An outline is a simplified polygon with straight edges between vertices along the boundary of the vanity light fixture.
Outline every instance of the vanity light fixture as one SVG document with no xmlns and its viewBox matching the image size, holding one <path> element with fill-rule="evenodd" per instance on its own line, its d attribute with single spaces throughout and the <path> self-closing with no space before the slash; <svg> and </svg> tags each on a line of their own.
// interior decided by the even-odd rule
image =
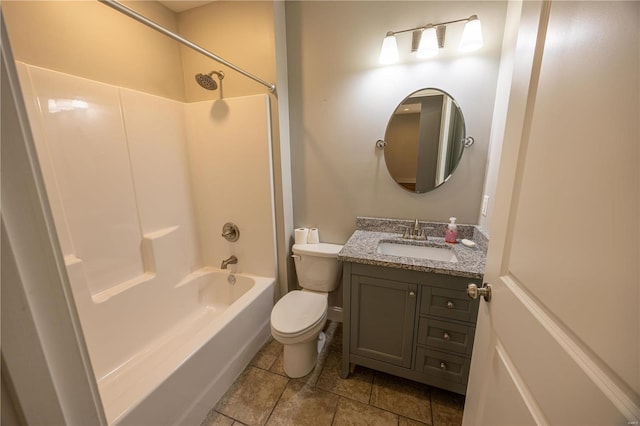
<svg viewBox="0 0 640 426">
<path fill-rule="evenodd" d="M 466 22 L 461 40 L 459 50 L 464 52 L 468 52 L 480 49 L 483 45 L 481 25 L 477 15 L 473 15 L 468 18 L 433 24 L 428 24 L 424 26 L 397 31 L 388 31 L 384 39 L 380 54 L 379 61 L 382 64 L 392 64 L 398 61 L 399 57 L 396 38 L 396 34 L 412 32 L 412 52 L 416 52 L 416 56 L 422 59 L 434 57 L 438 54 L 440 48 L 444 48 L 444 44 L 446 29 L 446 25 L 461 22 Z"/>
<path fill-rule="evenodd" d="M 469 19 L 465 25 L 462 36 L 459 48 L 460 51 L 467 52 L 474 51 L 482 48 L 483 44 L 481 24 L 480 20 L 477 17 L 477 15 L 472 15 Z"/>
<path fill-rule="evenodd" d="M 397 46 L 397 42 L 395 36 L 393 32 L 388 32 L 384 39 L 380 54 L 379 61 L 382 64 L 392 64 L 398 61 L 399 56 Z"/>
<path fill-rule="evenodd" d="M 424 29 L 421 33 L 420 39 L 416 54 L 418 58 L 424 59 L 433 57 L 437 55 L 439 51 L 439 41 L 437 35 L 437 31 L 435 27 L 431 25 Z M 446 27 L 442 26 L 441 28 L 445 29 Z"/>
</svg>

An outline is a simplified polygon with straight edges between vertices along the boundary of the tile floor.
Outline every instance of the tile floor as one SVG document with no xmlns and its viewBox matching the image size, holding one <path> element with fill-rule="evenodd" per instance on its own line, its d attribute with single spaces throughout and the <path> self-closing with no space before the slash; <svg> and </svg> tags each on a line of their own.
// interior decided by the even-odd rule
<svg viewBox="0 0 640 426">
<path fill-rule="evenodd" d="M 356 366 L 354 373 L 344 380 L 339 377 L 342 346 L 341 323 L 328 322 L 325 331 L 327 341 L 314 370 L 303 378 L 291 379 L 286 376 L 282 367 L 283 347 L 273 339 L 263 347 L 222 398 L 202 422 L 201 426 L 276 425 L 296 426 L 349 425 L 445 426 L 461 424 L 464 397 L 460 395 L 362 367 Z"/>
</svg>

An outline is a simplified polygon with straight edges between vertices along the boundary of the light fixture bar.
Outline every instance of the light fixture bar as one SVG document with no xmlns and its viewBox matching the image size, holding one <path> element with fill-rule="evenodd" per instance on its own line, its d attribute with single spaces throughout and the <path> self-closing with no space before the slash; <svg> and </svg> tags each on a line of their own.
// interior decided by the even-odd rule
<svg viewBox="0 0 640 426">
<path fill-rule="evenodd" d="M 439 49 L 444 47 L 444 43 L 446 31 L 446 26 L 442 25 L 436 27 L 436 31 L 438 44 Z"/>
<path fill-rule="evenodd" d="M 423 30 L 414 30 L 412 34 L 412 43 L 411 52 L 413 53 L 417 51 L 419 47 L 422 34 Z"/>
<path fill-rule="evenodd" d="M 397 46 L 396 35 L 409 32 L 412 32 L 412 40 L 411 51 L 415 53 L 418 58 L 430 58 L 436 56 L 440 49 L 444 47 L 444 42 L 446 31 L 446 25 L 462 22 L 466 22 L 459 48 L 460 51 L 469 52 L 483 47 L 481 24 L 476 14 L 471 16 L 466 18 L 448 21 L 396 31 L 388 31 L 384 39 L 379 58 L 380 64 L 392 64 L 398 61 L 399 57 Z"/>
<path fill-rule="evenodd" d="M 455 23 L 462 22 L 467 22 L 473 19 L 478 19 L 477 15 L 473 15 L 468 18 L 461 19 L 432 24 L 428 24 L 424 26 L 421 26 L 413 28 L 396 31 L 391 31 L 387 32 L 387 36 L 388 34 L 394 35 L 413 31 L 420 30 L 424 30 L 431 26 L 436 27 L 442 26 Z"/>
</svg>

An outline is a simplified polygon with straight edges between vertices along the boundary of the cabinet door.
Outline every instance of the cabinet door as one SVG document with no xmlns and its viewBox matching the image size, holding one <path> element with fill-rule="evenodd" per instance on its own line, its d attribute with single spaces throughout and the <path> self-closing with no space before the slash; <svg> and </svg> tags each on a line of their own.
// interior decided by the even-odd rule
<svg viewBox="0 0 640 426">
<path fill-rule="evenodd" d="M 363 276 L 353 275 L 351 286 L 351 331 L 350 352 L 354 354 L 400 366 L 410 368 L 413 343 L 414 323 L 416 313 L 417 285 L 408 283 L 387 280 Z"/>
</svg>

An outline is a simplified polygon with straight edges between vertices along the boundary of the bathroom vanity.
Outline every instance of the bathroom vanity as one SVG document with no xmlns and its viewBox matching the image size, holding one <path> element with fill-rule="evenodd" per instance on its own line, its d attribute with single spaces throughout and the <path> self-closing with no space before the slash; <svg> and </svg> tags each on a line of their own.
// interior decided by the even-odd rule
<svg viewBox="0 0 640 426">
<path fill-rule="evenodd" d="M 437 235 L 443 235 L 446 224 L 422 222 L 418 226 L 433 228 L 426 231 L 428 239 L 422 241 L 402 239 L 404 226 L 413 226 L 407 221 L 384 219 L 358 218 L 357 229 L 338 256 L 343 263 L 343 352 L 342 377 L 347 377 L 352 366 L 360 365 L 459 393 L 465 394 L 474 339 L 478 302 L 466 296 L 467 285 L 473 283 L 481 287 L 486 253 L 486 238 L 473 226 L 461 227 L 460 237 L 476 241 L 476 247 L 466 247 L 461 244 L 450 245 Z"/>
</svg>

